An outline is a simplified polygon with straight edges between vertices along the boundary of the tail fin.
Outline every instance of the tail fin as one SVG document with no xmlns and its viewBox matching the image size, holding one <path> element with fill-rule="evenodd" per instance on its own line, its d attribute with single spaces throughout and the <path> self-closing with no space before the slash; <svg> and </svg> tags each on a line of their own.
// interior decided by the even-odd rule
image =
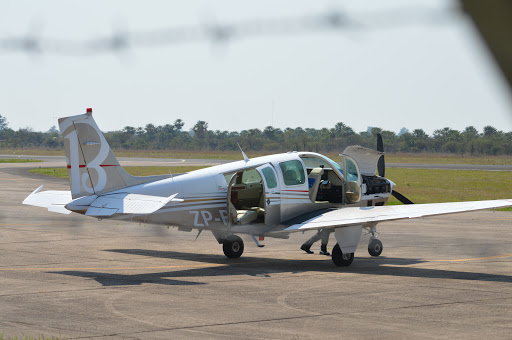
<svg viewBox="0 0 512 340">
<path fill-rule="evenodd" d="M 129 175 L 120 165 L 117 159 L 110 148 L 104 136 L 96 124 L 92 116 L 92 109 L 88 109 L 86 114 L 67 117 L 59 119 L 59 125 L 60 131 L 64 138 L 64 144 L 72 197 L 73 199 L 94 194 L 98 195 L 131 186 L 165 178 L 169 176 L 160 176 L 138 177 Z"/>
</svg>

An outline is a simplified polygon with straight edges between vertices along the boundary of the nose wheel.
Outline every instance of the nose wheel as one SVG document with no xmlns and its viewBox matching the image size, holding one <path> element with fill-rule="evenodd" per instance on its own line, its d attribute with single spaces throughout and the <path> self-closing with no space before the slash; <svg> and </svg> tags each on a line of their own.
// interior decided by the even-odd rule
<svg viewBox="0 0 512 340">
<path fill-rule="evenodd" d="M 244 243 L 242 239 L 238 236 L 234 235 L 229 235 L 223 242 L 223 251 L 226 257 L 231 258 L 239 258 L 242 254 L 244 250 Z"/>
<path fill-rule="evenodd" d="M 371 239 L 368 245 L 368 251 L 370 255 L 375 257 L 379 256 L 382 252 L 383 248 L 382 242 L 378 239 L 372 238 L 374 239 Z"/>
</svg>

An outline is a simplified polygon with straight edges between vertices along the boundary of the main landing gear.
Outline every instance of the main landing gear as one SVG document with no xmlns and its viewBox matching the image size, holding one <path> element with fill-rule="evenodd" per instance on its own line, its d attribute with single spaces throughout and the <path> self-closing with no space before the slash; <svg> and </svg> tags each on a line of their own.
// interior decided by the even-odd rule
<svg viewBox="0 0 512 340">
<path fill-rule="evenodd" d="M 353 261 L 354 257 L 354 253 L 342 253 L 341 249 L 337 243 L 333 248 L 332 253 L 332 259 L 333 263 L 337 266 L 349 266 Z"/>
<path fill-rule="evenodd" d="M 242 254 L 244 250 L 244 243 L 242 239 L 238 236 L 234 235 L 230 235 L 224 239 L 223 242 L 223 251 L 226 257 L 231 258 L 239 258 Z"/>
</svg>

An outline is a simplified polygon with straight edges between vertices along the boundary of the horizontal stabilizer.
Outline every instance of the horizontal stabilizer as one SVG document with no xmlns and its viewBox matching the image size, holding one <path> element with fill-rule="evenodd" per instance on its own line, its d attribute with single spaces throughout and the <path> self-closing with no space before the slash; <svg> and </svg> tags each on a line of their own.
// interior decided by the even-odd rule
<svg viewBox="0 0 512 340">
<path fill-rule="evenodd" d="M 122 193 L 118 193 L 116 194 L 110 194 L 99 197 L 93 202 L 87 210 L 86 215 L 91 216 L 111 216 L 116 213 L 123 214 L 150 214 L 158 210 L 170 202 L 182 202 L 182 199 L 175 198 L 177 193 L 168 197 Z"/>
<path fill-rule="evenodd" d="M 65 208 L 65 205 L 72 201 L 71 192 L 69 191 L 46 191 L 40 192 L 44 185 L 42 185 L 29 195 L 22 203 L 26 205 L 29 205 L 47 208 L 48 211 L 66 214 L 70 214 L 72 212 Z"/>
<path fill-rule="evenodd" d="M 418 204 L 362 207 L 349 207 L 325 212 L 303 222 L 294 224 L 283 230 L 288 232 L 340 227 L 347 226 L 396 220 L 465 212 L 478 210 L 498 208 L 512 206 L 512 200 L 489 200 L 487 201 L 453 202 L 445 203 Z"/>
</svg>

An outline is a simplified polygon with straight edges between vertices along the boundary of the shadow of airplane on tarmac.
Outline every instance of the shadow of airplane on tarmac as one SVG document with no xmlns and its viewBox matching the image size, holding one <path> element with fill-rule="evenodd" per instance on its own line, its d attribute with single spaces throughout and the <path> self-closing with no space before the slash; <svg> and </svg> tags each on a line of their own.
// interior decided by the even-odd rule
<svg viewBox="0 0 512 340">
<path fill-rule="evenodd" d="M 177 259 L 202 263 L 208 266 L 153 273 L 131 274 L 118 274 L 110 272 L 70 271 L 52 271 L 51 273 L 94 279 L 103 286 L 116 286 L 139 285 L 146 283 L 169 285 L 198 285 L 207 284 L 207 282 L 197 282 L 197 278 L 212 276 L 233 276 L 245 275 L 259 277 L 268 277 L 272 274 L 279 273 L 287 273 L 296 274 L 306 272 L 331 273 L 345 273 L 369 275 L 380 275 L 402 277 L 418 277 L 493 282 L 501 282 L 512 283 L 512 276 L 504 275 L 424 268 L 410 267 L 404 266 L 425 263 L 429 262 L 425 260 L 382 257 L 374 258 L 358 258 L 351 267 L 334 267 L 329 257 L 309 260 L 291 259 L 273 259 L 258 257 L 245 257 L 237 259 L 229 259 L 222 255 L 200 254 L 171 251 L 161 251 L 141 249 L 112 249 L 107 251 L 125 254 L 151 257 Z M 196 280 L 187 282 L 187 278 Z"/>
</svg>

